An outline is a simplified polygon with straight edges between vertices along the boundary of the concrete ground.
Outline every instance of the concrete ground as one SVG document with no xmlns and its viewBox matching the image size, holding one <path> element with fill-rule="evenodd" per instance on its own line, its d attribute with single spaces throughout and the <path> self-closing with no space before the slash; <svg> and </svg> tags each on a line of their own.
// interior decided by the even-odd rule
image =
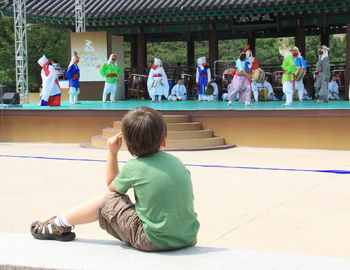
<svg viewBox="0 0 350 270">
<path fill-rule="evenodd" d="M 187 164 L 192 176 L 195 199 L 195 206 L 201 225 L 197 246 L 290 253 L 345 258 L 350 258 L 350 175 L 320 172 L 314 172 L 310 170 L 350 170 L 350 151 L 256 148 L 237 147 L 232 149 L 214 151 L 186 152 L 171 152 Z M 105 166 L 106 150 L 81 148 L 76 144 L 24 143 L 0 143 L 0 233 L 18 233 L 29 234 L 29 226 L 32 221 L 46 219 L 106 191 L 105 182 Z M 76 227 L 77 238 L 84 238 L 108 240 L 113 239 L 99 228 L 97 223 Z M 124 162 L 132 157 L 127 151 L 121 151 L 119 159 Z M 284 170 L 272 170 L 268 168 L 279 168 Z M 283 169 L 299 169 L 293 171 Z"/>
</svg>

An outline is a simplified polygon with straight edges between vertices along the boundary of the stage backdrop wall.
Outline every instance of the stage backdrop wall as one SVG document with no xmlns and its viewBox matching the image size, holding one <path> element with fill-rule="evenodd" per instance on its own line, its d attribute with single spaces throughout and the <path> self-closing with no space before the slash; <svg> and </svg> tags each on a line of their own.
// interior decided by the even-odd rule
<svg viewBox="0 0 350 270">
<path fill-rule="evenodd" d="M 80 90 L 79 100 L 101 100 L 105 78 L 102 77 L 99 72 L 98 66 L 104 64 L 108 59 L 110 53 L 116 53 L 118 56 L 118 64 L 122 70 L 122 77 L 118 84 L 117 97 L 119 99 L 124 99 L 124 60 L 123 37 L 114 37 L 108 36 L 106 32 L 85 32 L 81 33 L 71 33 L 70 40 L 71 50 L 71 56 L 75 50 L 80 57 L 79 67 L 80 69 Z"/>
</svg>

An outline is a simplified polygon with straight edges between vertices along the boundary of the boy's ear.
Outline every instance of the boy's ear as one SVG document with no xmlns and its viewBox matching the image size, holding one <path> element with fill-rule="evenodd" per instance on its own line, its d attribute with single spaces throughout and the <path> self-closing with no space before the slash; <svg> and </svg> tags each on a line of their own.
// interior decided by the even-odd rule
<svg viewBox="0 0 350 270">
<path fill-rule="evenodd" d="M 164 137 L 161 142 L 161 146 L 160 144 L 161 147 L 166 147 L 166 137 Z"/>
</svg>

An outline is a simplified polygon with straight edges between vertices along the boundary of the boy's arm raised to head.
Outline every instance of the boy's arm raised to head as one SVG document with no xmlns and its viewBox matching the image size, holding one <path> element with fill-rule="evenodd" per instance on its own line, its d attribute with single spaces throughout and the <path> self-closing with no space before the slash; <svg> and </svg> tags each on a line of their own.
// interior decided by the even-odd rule
<svg viewBox="0 0 350 270">
<path fill-rule="evenodd" d="M 118 133 L 118 134 L 108 139 L 107 143 L 108 151 L 107 158 L 106 179 L 106 183 L 109 190 L 112 191 L 116 192 L 117 191 L 114 185 L 114 180 L 116 176 L 117 176 L 119 172 L 118 157 L 118 153 L 121 147 L 122 143 L 122 133 Z"/>
</svg>

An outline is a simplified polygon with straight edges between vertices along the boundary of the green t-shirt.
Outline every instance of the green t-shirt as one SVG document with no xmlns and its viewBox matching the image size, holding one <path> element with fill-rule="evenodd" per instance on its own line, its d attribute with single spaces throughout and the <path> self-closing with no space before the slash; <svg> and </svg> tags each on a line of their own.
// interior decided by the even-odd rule
<svg viewBox="0 0 350 270">
<path fill-rule="evenodd" d="M 119 78 L 121 74 L 120 67 L 116 64 L 111 64 L 113 63 L 107 64 L 109 63 L 104 63 L 100 69 L 100 74 L 104 77 L 106 78 L 106 82 L 109 83 L 114 83 L 118 82 L 118 78 Z M 115 74 L 119 77 L 109 77 L 106 75 L 111 74 L 111 73 Z"/>
<path fill-rule="evenodd" d="M 135 205 L 136 212 L 143 223 L 143 229 L 149 240 L 153 244 L 162 249 L 174 249 L 196 244 L 199 225 L 193 205 L 193 193 L 191 180 L 189 172 L 182 162 L 176 157 L 168 153 L 160 151 L 143 157 L 139 157 L 128 161 L 114 180 L 115 187 L 119 193 L 123 194 L 127 192 L 129 188 L 133 188 L 136 202 Z"/>
</svg>

